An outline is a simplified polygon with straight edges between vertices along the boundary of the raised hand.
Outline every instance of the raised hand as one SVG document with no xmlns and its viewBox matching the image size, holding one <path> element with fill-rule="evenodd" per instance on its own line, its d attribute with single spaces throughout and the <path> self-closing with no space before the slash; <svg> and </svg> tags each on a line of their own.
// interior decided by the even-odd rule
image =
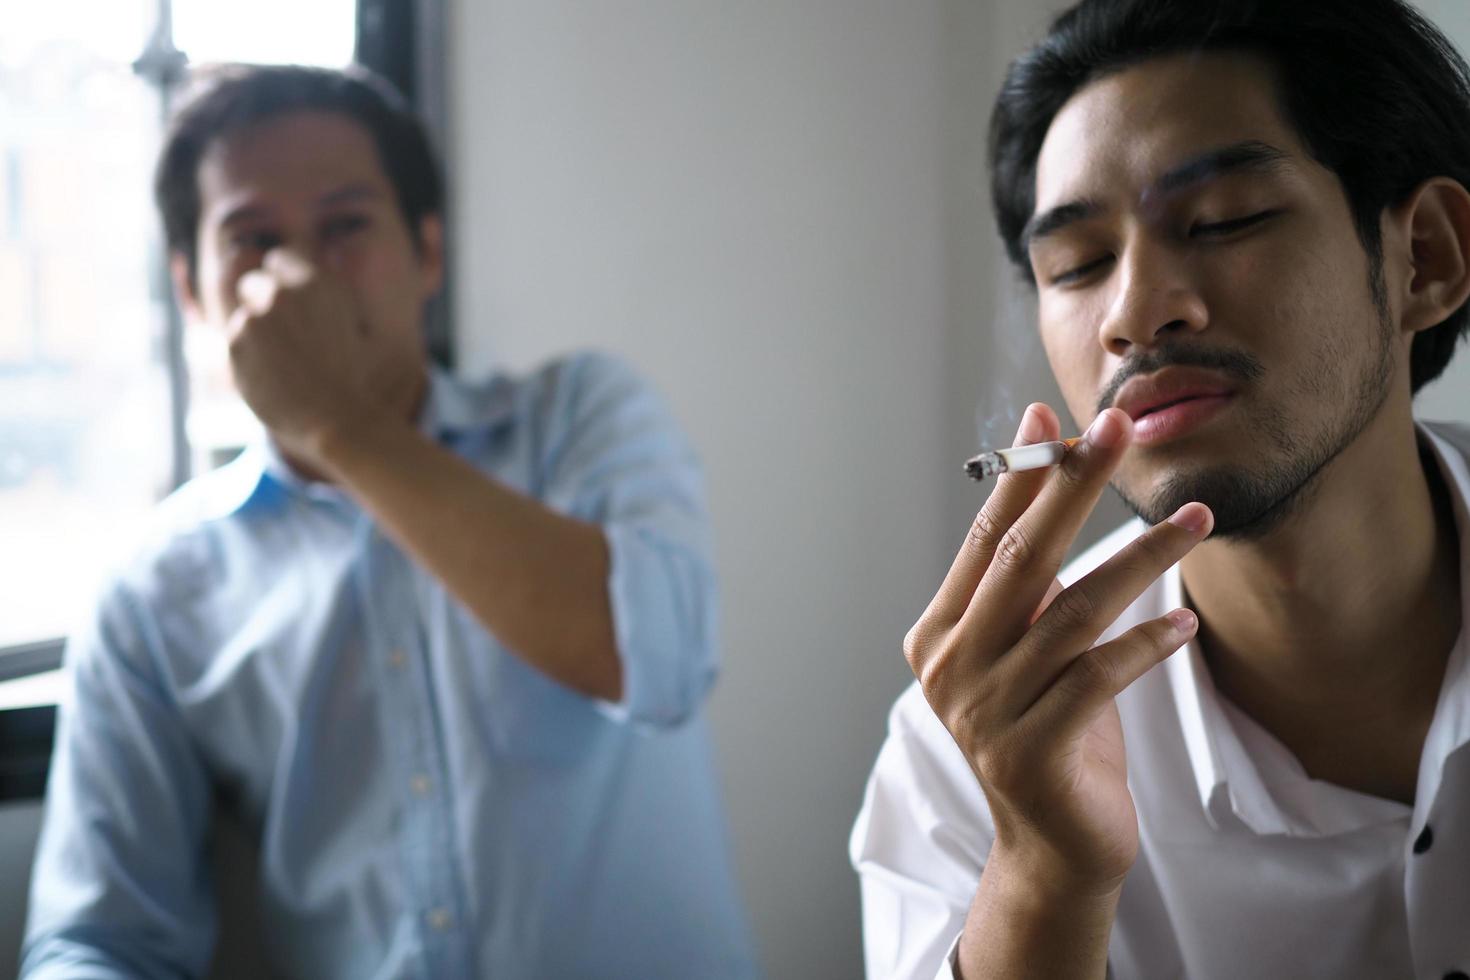
<svg viewBox="0 0 1470 980">
<path fill-rule="evenodd" d="M 297 253 L 279 247 L 267 254 L 261 267 L 242 276 L 237 287 L 239 303 L 230 320 L 230 355 L 235 381 L 245 402 L 288 452 L 309 462 L 314 460 L 316 443 L 324 432 L 362 423 L 376 413 L 393 409 L 394 389 L 410 383 L 401 363 L 395 367 L 385 343 L 349 286 Z"/>
<path fill-rule="evenodd" d="M 1198 626 L 1194 614 L 1183 609 L 1141 624 L 1098 647 L 1095 641 L 1151 583 L 1209 534 L 1213 517 L 1203 504 L 1189 504 L 1070 587 L 1060 588 L 1055 573 L 1131 441 L 1132 423 L 1125 413 L 1111 408 L 1097 417 L 1084 440 L 1057 469 L 1005 474 L 978 516 L 936 596 L 905 639 L 905 654 L 931 706 L 969 760 L 990 807 L 996 833 L 992 859 L 999 855 L 1018 886 L 1037 897 L 1114 894 L 1138 854 L 1137 816 L 1127 785 L 1123 737 L 1114 698 L 1129 684 L 1188 641 Z M 1023 420 L 1018 444 L 1059 438 L 1057 416 L 1045 405 L 1032 405 Z"/>
</svg>

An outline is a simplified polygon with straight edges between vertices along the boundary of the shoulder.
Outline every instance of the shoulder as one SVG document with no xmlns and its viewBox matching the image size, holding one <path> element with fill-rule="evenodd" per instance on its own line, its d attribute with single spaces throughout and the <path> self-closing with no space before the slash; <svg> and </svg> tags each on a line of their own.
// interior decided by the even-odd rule
<svg viewBox="0 0 1470 980">
<path fill-rule="evenodd" d="M 889 714 L 887 735 L 874 771 L 874 777 L 907 796 L 909 806 L 921 805 L 931 819 L 939 823 L 978 824 L 987 837 L 991 832 L 989 812 L 976 779 L 963 753 L 928 703 L 918 682 L 914 680 L 895 702 Z"/>
<path fill-rule="evenodd" d="M 1419 425 L 1433 437 L 1450 445 L 1464 458 L 1470 459 L 1470 424 L 1462 422 L 1434 421 L 1420 421 Z"/>
<path fill-rule="evenodd" d="M 580 350 L 552 358 L 526 371 L 517 373 L 501 372 L 481 383 L 487 387 L 504 387 L 510 391 L 514 400 L 523 404 L 547 402 L 562 404 L 575 401 L 588 395 L 609 392 L 630 394 L 650 389 L 648 382 L 622 359 L 610 353 L 598 350 Z"/>
<path fill-rule="evenodd" d="M 871 772 L 849 842 L 849 859 L 863 878 L 884 887 L 905 881 L 921 882 L 925 892 L 942 891 L 950 904 L 963 909 L 974 888 L 994 837 L 993 821 L 984 794 L 963 753 L 928 705 L 916 681 L 898 698 L 889 714 L 887 733 Z"/>
<path fill-rule="evenodd" d="M 229 533 L 229 527 L 244 522 L 269 493 L 258 461 L 247 456 L 195 478 L 168 495 L 151 512 L 130 541 L 128 549 L 115 556 L 113 577 L 139 587 L 160 576 L 198 584 L 209 565 L 219 557 L 219 536 Z"/>
<path fill-rule="evenodd" d="M 455 382 L 459 398 L 479 420 L 501 418 L 521 428 L 554 438 L 556 433 L 586 426 L 590 421 L 640 412 L 665 413 L 664 404 L 646 378 L 619 357 L 600 350 L 581 350 L 551 358 L 525 371 L 500 370 L 480 380 Z"/>
<path fill-rule="evenodd" d="M 195 622 L 204 607 L 214 605 L 231 584 L 231 563 L 259 530 L 252 526 L 271 519 L 277 508 L 268 480 L 263 482 L 260 464 L 247 456 L 186 483 L 160 502 L 128 537 L 126 543 L 107 557 L 105 572 L 90 614 L 73 633 L 74 639 L 94 642 L 73 642 L 73 654 L 92 646 L 115 648 L 159 643 L 170 624 Z"/>
<path fill-rule="evenodd" d="M 1470 425 L 1458 422 L 1431 422 L 1419 421 L 1418 425 L 1422 439 L 1426 440 L 1433 453 L 1438 457 L 1440 468 L 1454 495 L 1465 501 L 1470 501 Z"/>
<path fill-rule="evenodd" d="M 682 445 L 683 441 L 667 401 L 641 373 L 619 357 L 602 351 L 587 350 L 555 358 L 514 380 L 519 418 L 542 437 L 542 443 L 553 457 L 562 449 L 578 446 L 577 453 L 590 448 L 604 450 L 627 442 L 640 443 L 650 438 Z"/>
<path fill-rule="evenodd" d="M 918 682 L 913 680 L 897 699 L 889 713 L 888 722 L 888 732 L 890 736 L 932 745 L 953 741 L 929 705 Z"/>
</svg>

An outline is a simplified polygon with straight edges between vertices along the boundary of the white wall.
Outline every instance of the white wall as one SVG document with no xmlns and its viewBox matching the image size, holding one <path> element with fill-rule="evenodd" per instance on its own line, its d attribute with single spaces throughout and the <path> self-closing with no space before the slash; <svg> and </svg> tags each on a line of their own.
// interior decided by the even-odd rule
<svg viewBox="0 0 1470 980">
<path fill-rule="evenodd" d="M 725 608 L 724 673 L 712 710 L 745 892 L 771 977 L 850 978 L 861 974 L 857 886 L 845 860 L 846 837 L 893 698 L 908 680 L 898 644 L 936 585 L 983 494 L 958 475 L 958 463 L 986 437 L 1008 438 L 1020 407 L 1037 398 L 1062 407 L 1035 337 L 1029 298 L 1005 265 L 990 217 L 984 158 L 985 121 L 1005 65 L 1063 5 L 1055 0 L 789 0 L 736 4 L 702 0 L 457 0 L 451 4 L 451 165 L 456 178 L 457 339 L 466 371 L 531 364 L 554 352 L 591 344 L 623 353 L 657 382 L 703 452 L 709 476 Z M 1470 354 L 1423 400 L 1426 413 L 1470 419 Z M 1090 525 L 1085 541 L 1123 517 L 1110 499 Z"/>
<path fill-rule="evenodd" d="M 952 530 L 943 520 L 945 487 L 964 480 L 943 431 L 946 322 L 940 5 L 934 0 L 819 0 L 745 4 L 703 0 L 461 2 L 452 5 L 453 69 L 459 342 L 467 368 L 529 364 L 555 351 L 588 344 L 619 351 L 655 379 L 702 450 L 708 473 L 723 591 L 725 668 L 712 708 L 743 884 L 771 977 L 850 978 L 861 973 L 857 891 L 844 846 L 891 702 L 907 679 L 899 642 L 932 591 Z"/>
</svg>

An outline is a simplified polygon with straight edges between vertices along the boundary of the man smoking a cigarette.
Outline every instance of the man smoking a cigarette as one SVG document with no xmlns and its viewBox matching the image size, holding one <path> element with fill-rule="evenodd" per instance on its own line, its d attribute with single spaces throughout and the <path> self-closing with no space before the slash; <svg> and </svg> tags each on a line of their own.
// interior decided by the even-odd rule
<svg viewBox="0 0 1470 980">
<path fill-rule="evenodd" d="M 1415 422 L 1411 395 L 1441 373 L 1466 329 L 1470 276 L 1470 88 L 1465 63 L 1436 29 L 1400 0 L 1082 0 L 1012 67 L 994 109 L 991 133 L 992 188 L 1001 235 L 1015 264 L 1036 285 L 1039 333 L 1071 413 L 1087 437 L 1055 467 L 1005 473 L 974 522 L 940 587 L 904 642 L 917 682 L 898 700 L 850 843 L 863 891 L 867 967 L 870 978 L 1463 978 L 1470 974 L 1470 652 L 1463 626 L 1470 587 L 1470 427 Z M 1064 553 L 1109 483 L 1140 516 L 1058 574 Z M 1059 416 L 1040 403 L 1026 410 L 1017 443 L 1058 440 Z"/>
</svg>

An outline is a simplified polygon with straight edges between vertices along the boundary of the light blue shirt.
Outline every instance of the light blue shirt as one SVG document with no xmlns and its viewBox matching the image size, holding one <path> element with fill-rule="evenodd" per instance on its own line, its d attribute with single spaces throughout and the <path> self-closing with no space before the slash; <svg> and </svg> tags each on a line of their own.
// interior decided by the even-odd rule
<svg viewBox="0 0 1470 980">
<path fill-rule="evenodd" d="M 715 676 L 716 611 L 702 483 L 696 461 L 662 404 L 629 370 L 603 355 L 579 355 L 521 379 L 503 375 L 470 387 L 435 374 L 421 422 L 424 431 L 501 483 L 603 528 L 613 556 L 608 586 L 624 673 L 625 701 L 601 704 L 558 685 L 509 652 L 336 488 L 300 481 L 265 443 L 178 491 L 159 510 L 160 532 L 105 592 L 93 617 L 67 647 L 72 691 L 61 711 L 21 973 L 27 977 L 200 976 L 208 966 L 215 934 L 213 887 L 205 852 L 214 800 L 224 801 L 258 840 L 263 945 L 282 974 L 306 978 L 747 978 L 758 972 L 737 895 L 709 741 L 699 710 Z"/>
</svg>

